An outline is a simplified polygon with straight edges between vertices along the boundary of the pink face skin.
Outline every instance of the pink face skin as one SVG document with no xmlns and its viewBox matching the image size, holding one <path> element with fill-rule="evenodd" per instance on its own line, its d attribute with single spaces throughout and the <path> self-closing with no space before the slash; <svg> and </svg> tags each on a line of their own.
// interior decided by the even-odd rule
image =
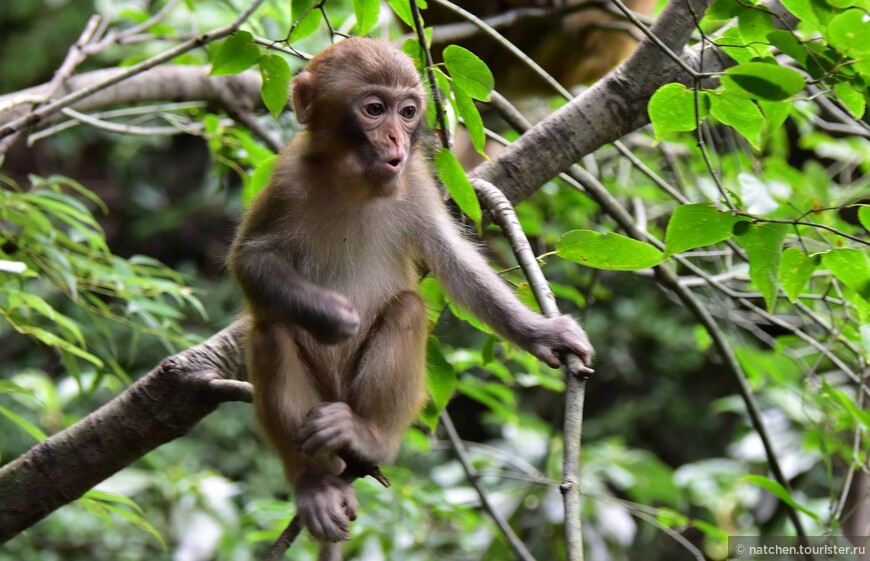
<svg viewBox="0 0 870 561">
<path fill-rule="evenodd" d="M 411 149 L 411 136 L 418 126 L 421 115 L 419 97 L 409 92 L 399 92 L 398 96 L 394 91 L 386 90 L 378 93 L 371 93 L 363 97 L 359 106 L 359 113 L 362 124 L 374 149 L 376 160 L 373 171 L 385 179 L 397 178 L 403 171 Z"/>
</svg>

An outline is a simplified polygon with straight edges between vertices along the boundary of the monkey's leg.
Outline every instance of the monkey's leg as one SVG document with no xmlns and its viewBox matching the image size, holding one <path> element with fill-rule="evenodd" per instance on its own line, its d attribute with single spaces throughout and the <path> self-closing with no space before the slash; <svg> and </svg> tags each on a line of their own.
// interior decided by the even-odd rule
<svg viewBox="0 0 870 561">
<path fill-rule="evenodd" d="M 338 476 L 344 465 L 333 453 L 304 454 L 300 451 L 298 441 L 301 428 L 308 411 L 323 399 L 314 386 L 313 379 L 300 358 L 298 346 L 288 331 L 274 323 L 256 322 L 250 330 L 247 353 L 250 380 L 254 387 L 254 411 L 261 429 L 282 460 L 288 482 L 294 487 L 297 512 L 315 540 L 333 542 L 349 539 L 349 522 L 356 517 L 356 498 L 352 487 Z"/>
<path fill-rule="evenodd" d="M 267 441 L 277 452 L 283 463 L 288 480 L 293 483 L 303 471 L 304 460 L 296 442 L 306 415 L 313 406 L 322 400 L 299 357 L 298 347 L 288 331 L 276 323 L 255 321 L 250 329 L 247 349 L 248 377 L 254 388 L 254 412 L 258 425 Z"/>
<path fill-rule="evenodd" d="M 343 543 L 321 543 L 318 556 L 318 561 L 342 561 L 343 557 Z"/>
<path fill-rule="evenodd" d="M 392 459 L 397 449 L 403 432 L 414 419 L 424 401 L 425 355 L 427 324 L 424 302 L 415 292 L 405 291 L 398 294 L 385 305 L 363 342 L 355 359 L 344 376 L 343 401 L 319 404 L 308 414 L 301 438 L 303 451 L 330 450 L 343 450 L 365 463 L 377 464 Z"/>
</svg>

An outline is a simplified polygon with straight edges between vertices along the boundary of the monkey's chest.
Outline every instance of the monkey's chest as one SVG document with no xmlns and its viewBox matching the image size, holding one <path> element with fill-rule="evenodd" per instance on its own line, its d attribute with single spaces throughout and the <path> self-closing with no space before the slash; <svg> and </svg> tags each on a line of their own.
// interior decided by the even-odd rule
<svg viewBox="0 0 870 561">
<path fill-rule="evenodd" d="M 299 334 L 299 343 L 305 347 L 312 365 L 324 375 L 326 384 L 337 394 L 329 397 L 340 400 L 344 384 L 363 345 L 373 329 L 386 305 L 400 292 L 417 289 L 418 277 L 413 253 L 401 237 L 389 236 L 376 238 L 347 235 L 334 236 L 334 232 L 318 250 L 296 254 L 294 266 L 307 281 L 323 289 L 338 293 L 348 299 L 360 317 L 359 333 L 354 338 L 336 345 L 321 345 L 306 333 Z"/>
</svg>

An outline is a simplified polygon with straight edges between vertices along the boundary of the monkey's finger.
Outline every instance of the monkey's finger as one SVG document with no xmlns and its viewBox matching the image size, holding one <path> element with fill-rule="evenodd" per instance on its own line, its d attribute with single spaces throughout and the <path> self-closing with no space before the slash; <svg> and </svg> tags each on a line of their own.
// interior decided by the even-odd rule
<svg viewBox="0 0 870 561">
<path fill-rule="evenodd" d="M 350 540 L 349 525 L 350 521 L 342 506 L 339 502 L 332 503 L 326 513 L 327 518 L 324 522 L 324 526 L 329 528 L 328 537 L 333 541 Z"/>
<path fill-rule="evenodd" d="M 565 350 L 575 355 L 581 359 L 585 366 L 589 366 L 591 363 L 592 357 L 594 353 L 593 349 L 589 345 L 577 340 L 566 341 Z"/>
<path fill-rule="evenodd" d="M 349 442 L 349 438 L 345 438 L 345 430 L 341 427 L 331 427 L 326 429 L 313 432 L 305 437 L 300 439 L 300 447 L 303 453 L 308 453 L 323 449 L 335 449 L 341 447 Z"/>
<path fill-rule="evenodd" d="M 562 363 L 550 347 L 540 344 L 535 344 L 531 350 L 533 354 L 552 368 L 558 368 Z"/>
<path fill-rule="evenodd" d="M 352 487 L 350 487 L 345 491 L 344 504 L 345 511 L 348 517 L 351 521 L 356 520 L 357 516 L 358 502 L 354 491 Z"/>
</svg>

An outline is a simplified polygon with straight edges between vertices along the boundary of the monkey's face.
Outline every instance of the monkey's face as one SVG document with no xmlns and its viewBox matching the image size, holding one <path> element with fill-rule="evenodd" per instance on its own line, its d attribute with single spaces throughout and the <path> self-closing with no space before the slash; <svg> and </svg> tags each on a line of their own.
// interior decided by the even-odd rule
<svg viewBox="0 0 870 561">
<path fill-rule="evenodd" d="M 359 100 L 353 110 L 353 120 L 358 124 L 360 135 L 366 140 L 358 144 L 360 160 L 364 172 L 369 178 L 379 182 L 393 182 L 401 177 L 413 149 L 421 122 L 422 108 L 422 100 L 417 90 L 408 88 L 385 88 L 372 87 Z"/>
</svg>

